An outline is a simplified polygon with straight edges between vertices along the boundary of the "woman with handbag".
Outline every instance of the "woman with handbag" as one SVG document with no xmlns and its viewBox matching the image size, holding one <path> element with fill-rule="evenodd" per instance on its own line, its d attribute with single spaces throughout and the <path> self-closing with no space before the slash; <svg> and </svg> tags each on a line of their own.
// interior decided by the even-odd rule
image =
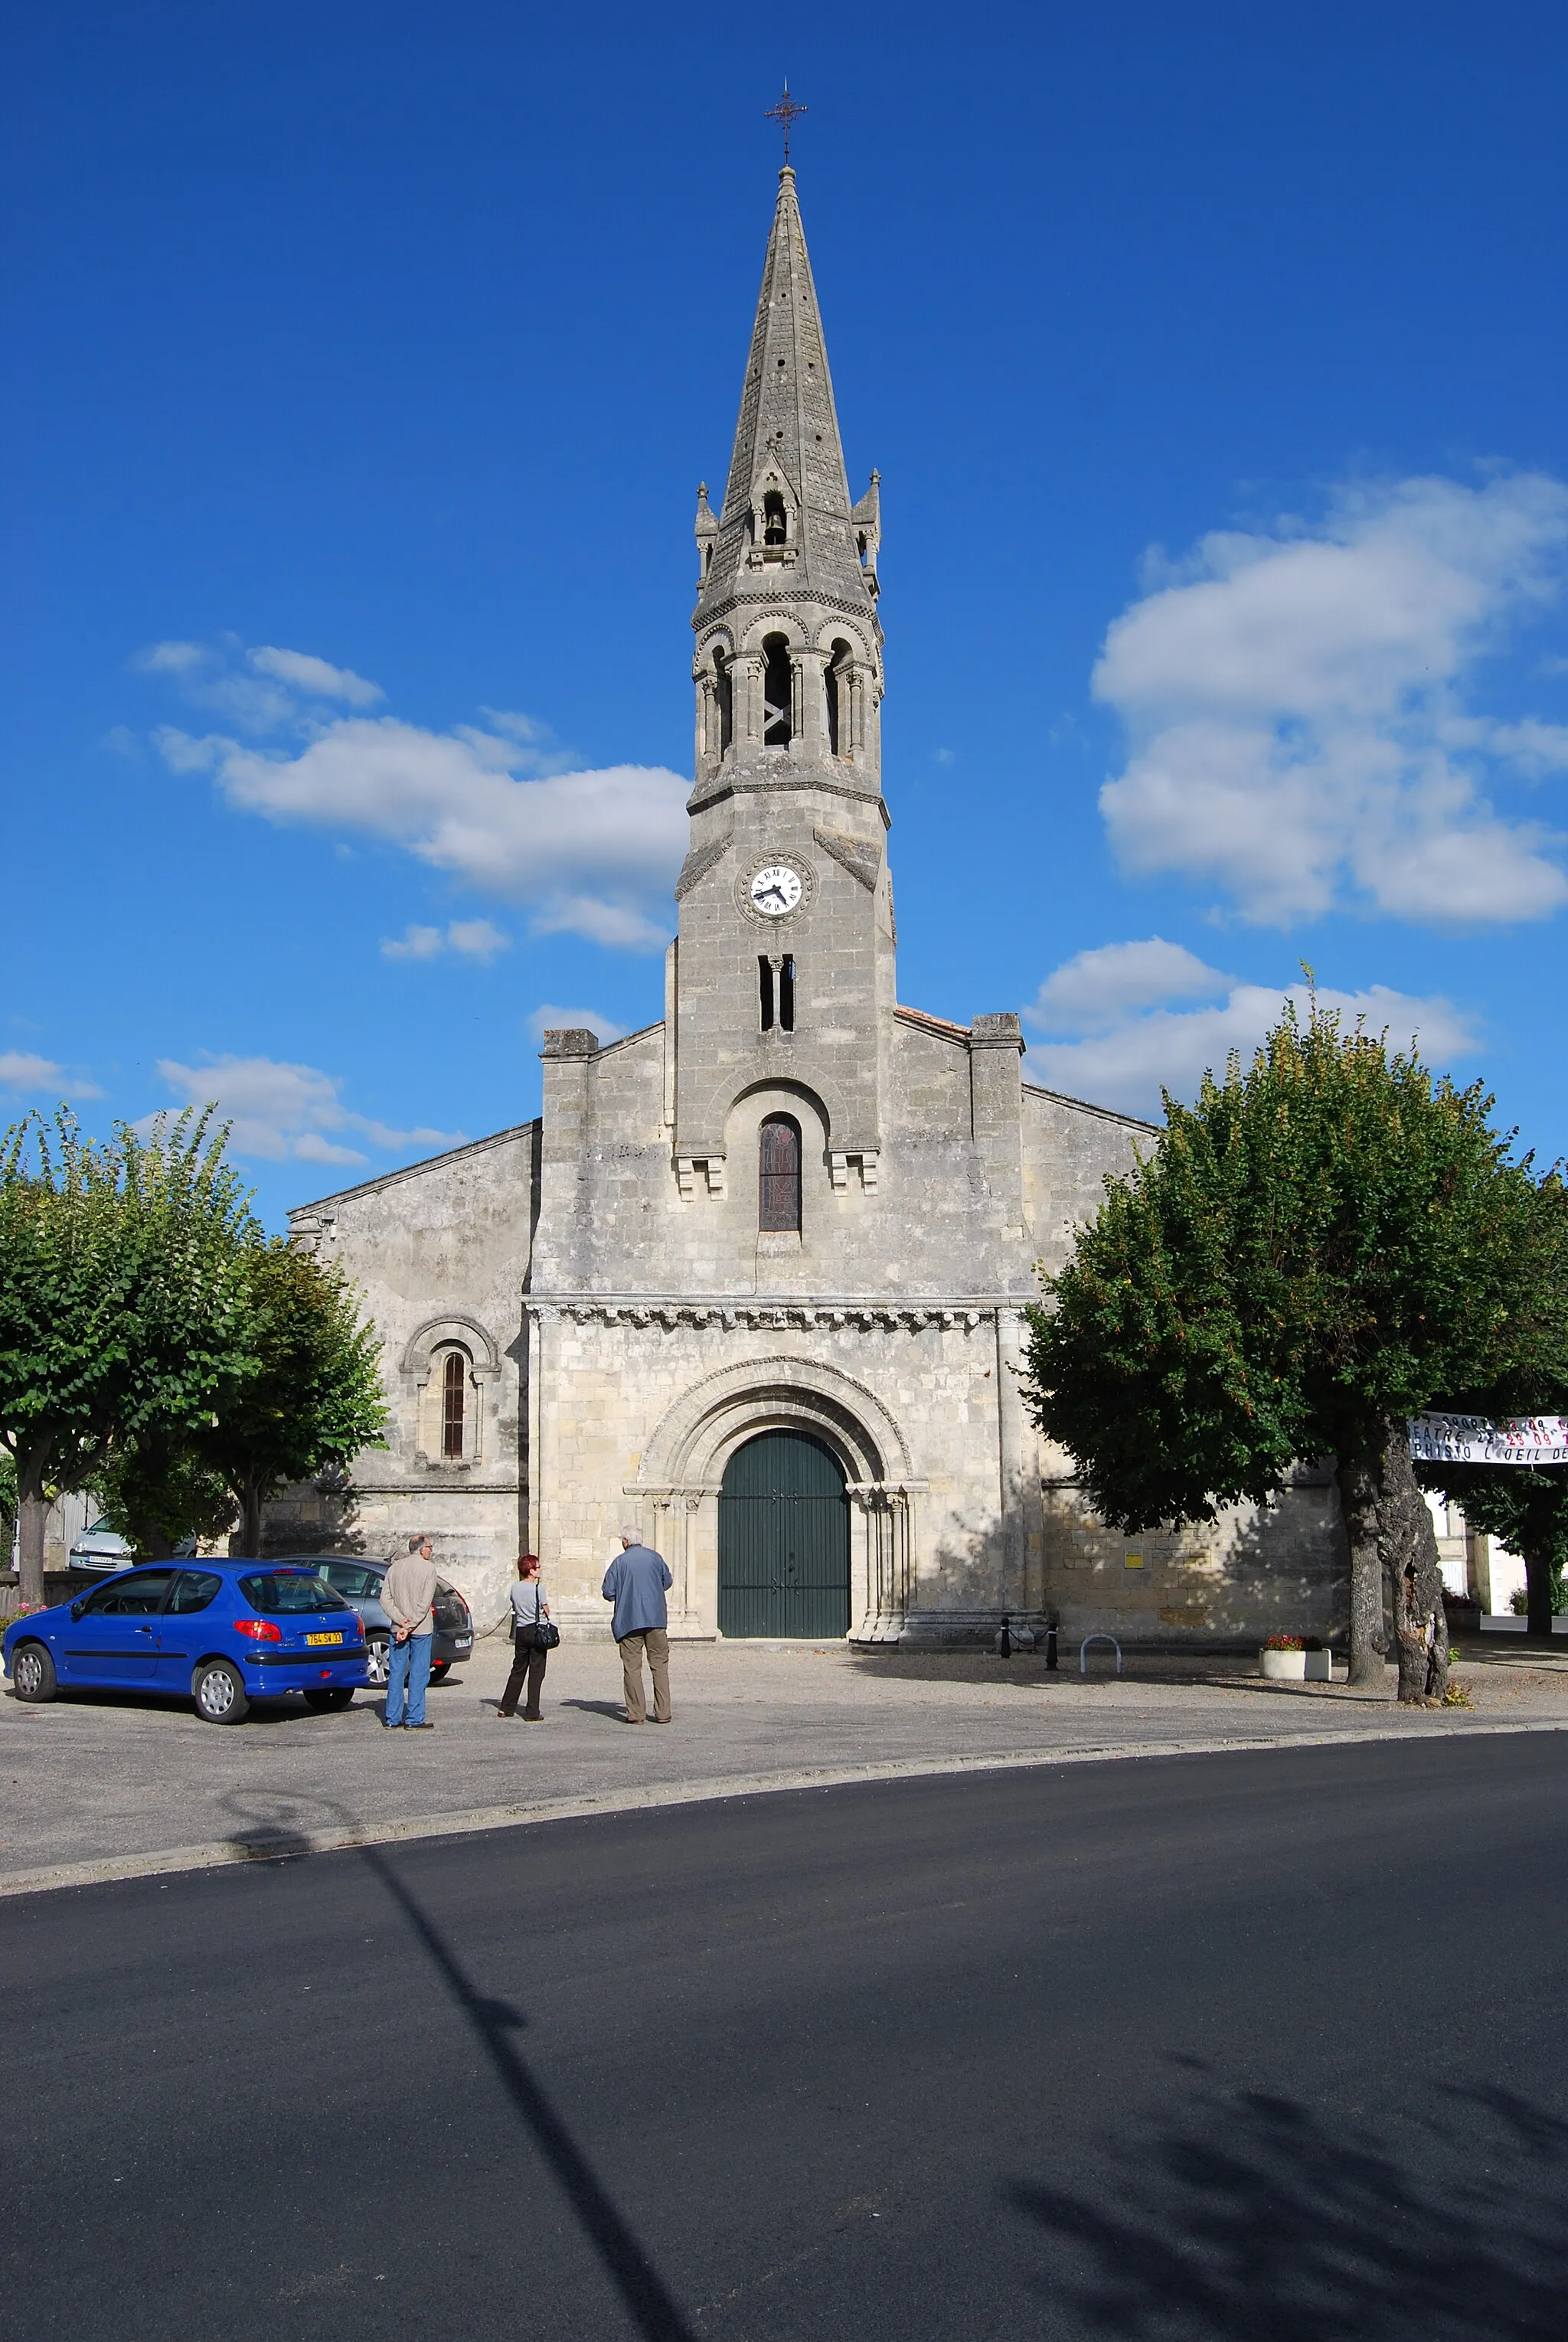
<svg viewBox="0 0 1568 2342">
<path fill-rule="evenodd" d="M 511 1590 L 514 1663 L 496 1714 L 508 1718 L 516 1716 L 518 1696 L 526 1676 L 526 1701 L 522 1712 L 524 1721 L 541 1721 L 539 1700 L 549 1650 L 559 1644 L 559 1632 L 550 1618 L 540 1579 L 538 1556 L 525 1554 L 517 1560 L 518 1582 Z"/>
</svg>

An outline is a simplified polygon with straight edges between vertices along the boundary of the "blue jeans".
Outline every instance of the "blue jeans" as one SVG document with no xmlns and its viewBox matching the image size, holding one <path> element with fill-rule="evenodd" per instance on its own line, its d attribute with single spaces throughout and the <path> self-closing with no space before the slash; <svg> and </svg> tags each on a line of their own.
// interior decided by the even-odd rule
<svg viewBox="0 0 1568 2342">
<path fill-rule="evenodd" d="M 434 1636 L 428 1635 L 391 1641 L 385 1712 L 388 1724 L 417 1726 L 424 1721 L 424 1706 L 433 1652 Z"/>
</svg>

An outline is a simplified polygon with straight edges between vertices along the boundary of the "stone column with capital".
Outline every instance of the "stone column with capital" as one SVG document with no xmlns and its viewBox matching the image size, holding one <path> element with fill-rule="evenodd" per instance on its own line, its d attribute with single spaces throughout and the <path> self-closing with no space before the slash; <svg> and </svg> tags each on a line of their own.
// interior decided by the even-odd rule
<svg viewBox="0 0 1568 2342">
<path fill-rule="evenodd" d="M 814 761 L 825 760 L 830 752 L 826 716 L 825 677 L 831 654 L 820 648 L 805 647 L 794 654 L 797 708 L 796 734 L 804 755 Z"/>
</svg>

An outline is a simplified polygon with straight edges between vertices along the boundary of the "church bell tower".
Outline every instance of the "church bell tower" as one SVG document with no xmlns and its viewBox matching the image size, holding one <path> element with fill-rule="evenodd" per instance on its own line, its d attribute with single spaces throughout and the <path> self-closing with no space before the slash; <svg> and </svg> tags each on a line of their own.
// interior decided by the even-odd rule
<svg viewBox="0 0 1568 2342">
<path fill-rule="evenodd" d="M 699 568 L 694 628 L 695 782 L 689 802 L 690 848 L 677 883 L 678 940 L 672 949 L 667 1011 L 674 1024 L 674 1150 L 681 1188 L 724 1192 L 729 1119 L 736 1099 L 766 1086 L 809 1095 L 825 1128 L 834 1186 L 874 1187 L 884 1131 L 888 1039 L 894 1000 L 894 932 L 881 780 L 882 630 L 877 618 L 878 478 L 852 504 L 793 168 L 782 169 L 728 475 L 718 514 L 700 489 L 695 526 Z"/>
</svg>

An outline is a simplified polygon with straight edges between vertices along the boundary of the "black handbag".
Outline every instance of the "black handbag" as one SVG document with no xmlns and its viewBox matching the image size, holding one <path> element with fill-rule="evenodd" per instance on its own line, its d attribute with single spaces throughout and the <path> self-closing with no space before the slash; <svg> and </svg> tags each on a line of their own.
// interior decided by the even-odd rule
<svg viewBox="0 0 1568 2342">
<path fill-rule="evenodd" d="M 522 1646 L 524 1636 L 531 1634 L 534 1638 L 533 1647 L 547 1652 L 558 1646 L 561 1640 L 560 1629 L 541 1610 L 534 1621 L 514 1621 L 514 1641 Z"/>
</svg>

